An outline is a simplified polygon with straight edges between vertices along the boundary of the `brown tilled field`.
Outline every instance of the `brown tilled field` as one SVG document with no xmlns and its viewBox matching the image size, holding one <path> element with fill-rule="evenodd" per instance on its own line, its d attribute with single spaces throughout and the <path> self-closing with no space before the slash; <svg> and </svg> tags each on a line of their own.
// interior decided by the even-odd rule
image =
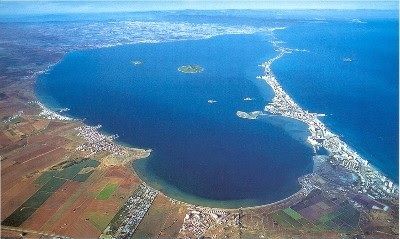
<svg viewBox="0 0 400 239">
<path fill-rule="evenodd" d="M 10 183 L 9 190 L 5 190 L 2 186 L 1 209 L 1 220 L 3 220 L 7 217 L 32 195 L 39 189 L 39 186 L 35 185 L 32 179 L 21 179 Z"/>
<path fill-rule="evenodd" d="M 134 237 L 139 238 L 173 238 L 177 237 L 185 216 L 186 212 L 186 206 L 179 204 L 175 204 L 171 202 L 168 198 L 160 194 L 157 196 L 149 210 L 144 218 L 135 232 Z"/>
<path fill-rule="evenodd" d="M 29 219 L 22 224 L 22 227 L 25 228 L 38 231 L 43 231 L 43 227 L 46 223 L 62 206 L 67 200 L 81 185 L 81 183 L 73 181 L 68 181 L 48 199 L 46 201 Z"/>
</svg>

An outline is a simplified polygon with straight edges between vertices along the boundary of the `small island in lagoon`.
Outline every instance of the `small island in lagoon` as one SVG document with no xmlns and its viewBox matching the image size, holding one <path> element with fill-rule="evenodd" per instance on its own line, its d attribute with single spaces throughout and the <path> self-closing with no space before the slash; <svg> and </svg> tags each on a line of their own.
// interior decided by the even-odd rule
<svg viewBox="0 0 400 239">
<path fill-rule="evenodd" d="M 139 60 L 134 60 L 130 62 L 135 66 L 137 66 L 143 64 L 143 62 Z"/>
<path fill-rule="evenodd" d="M 191 74 L 200 73 L 204 71 L 204 68 L 199 65 L 183 65 L 178 68 L 178 72 L 179 71 L 183 73 Z"/>
</svg>

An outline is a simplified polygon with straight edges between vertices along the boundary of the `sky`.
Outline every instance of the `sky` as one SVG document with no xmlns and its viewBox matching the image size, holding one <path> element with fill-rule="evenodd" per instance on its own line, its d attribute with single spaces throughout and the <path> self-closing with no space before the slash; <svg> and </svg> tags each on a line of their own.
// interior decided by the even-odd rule
<svg viewBox="0 0 400 239">
<path fill-rule="evenodd" d="M 109 1 L 93 0 L 86 1 L 78 0 L 38 0 L 34 1 L 28 0 L 0 0 L 0 15 L 28 14 L 67 13 L 82 13 L 105 12 L 122 12 L 172 10 L 183 10 L 187 9 L 202 10 L 246 9 L 344 9 L 369 9 L 392 10 L 397 10 L 399 5 L 399 0 L 377 0 L 373 1 L 365 0 L 251 0 L 247 1 L 241 0 L 209 0 L 205 1 L 191 0 L 177 0 L 173 1 L 151 0 L 128 0 L 124 1 L 114 0 Z"/>
</svg>

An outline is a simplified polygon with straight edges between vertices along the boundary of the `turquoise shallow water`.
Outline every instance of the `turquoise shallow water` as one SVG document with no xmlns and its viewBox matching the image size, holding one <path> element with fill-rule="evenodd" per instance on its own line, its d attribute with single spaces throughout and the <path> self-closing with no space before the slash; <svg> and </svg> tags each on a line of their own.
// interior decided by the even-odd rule
<svg viewBox="0 0 400 239">
<path fill-rule="evenodd" d="M 118 133 L 120 141 L 137 147 L 154 149 L 151 157 L 136 162 L 134 166 L 141 177 L 170 196 L 196 204 L 225 207 L 233 207 L 257 205 L 273 202 L 285 198 L 300 189 L 297 178 L 312 171 L 312 150 L 303 142 L 307 134 L 305 125 L 288 119 L 278 121 L 276 117 L 256 120 L 244 120 L 236 116 L 236 110 L 246 111 L 261 110 L 272 97 L 272 92 L 264 82 L 254 78 L 263 72 L 258 65 L 276 54 L 268 42 L 268 37 L 263 35 L 227 35 L 204 40 L 174 42 L 155 44 L 142 44 L 74 52 L 70 53 L 47 74 L 41 76 L 37 84 L 37 93 L 40 100 L 54 107 L 68 107 L 72 116 L 85 119 L 88 124 L 102 124 L 105 131 L 111 133 Z M 176 69 L 184 64 L 200 64 L 205 70 L 200 74 L 183 74 Z M 131 60 L 140 60 L 144 64 L 133 66 Z M 207 103 L 209 99 L 217 100 L 214 104 Z M 243 101 L 247 97 L 255 98 L 251 101 Z"/>
</svg>

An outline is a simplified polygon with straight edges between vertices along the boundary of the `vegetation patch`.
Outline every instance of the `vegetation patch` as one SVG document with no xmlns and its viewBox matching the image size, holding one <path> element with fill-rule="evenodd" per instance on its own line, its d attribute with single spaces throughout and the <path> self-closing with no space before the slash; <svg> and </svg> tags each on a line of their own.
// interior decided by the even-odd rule
<svg viewBox="0 0 400 239">
<path fill-rule="evenodd" d="M 110 198 L 113 192 L 117 189 L 119 185 L 116 183 L 109 183 L 111 184 L 107 184 L 99 193 L 96 198 L 100 200 L 106 200 Z"/>
<path fill-rule="evenodd" d="M 54 166 L 49 170 L 43 173 L 35 182 L 40 185 L 43 185 L 53 178 L 59 178 L 72 180 L 80 182 L 84 182 L 90 175 L 93 171 L 93 169 L 99 165 L 98 161 L 91 159 L 82 159 L 80 160 L 71 160 L 65 161 L 59 164 Z M 92 170 L 84 170 L 87 168 Z"/>
<path fill-rule="evenodd" d="M 46 183 L 34 194 L 17 209 L 8 217 L 2 222 L 2 225 L 9 226 L 17 227 L 21 225 L 25 221 L 47 200 L 50 196 L 64 184 L 66 180 L 65 179 L 55 178 L 54 177 Z"/>
<path fill-rule="evenodd" d="M 300 220 L 302 217 L 299 213 L 295 211 L 291 208 L 290 207 L 283 210 L 283 211 L 290 216 L 295 220 Z"/>
<path fill-rule="evenodd" d="M 109 224 L 113 217 L 109 215 L 103 213 L 97 212 L 93 212 L 89 214 L 89 221 L 100 231 L 104 231 L 108 224 Z"/>
<path fill-rule="evenodd" d="M 354 230 L 357 227 L 359 219 L 360 213 L 352 206 L 347 202 L 343 202 L 338 209 L 321 217 L 318 222 L 320 226 L 329 230 L 337 230 L 347 232 Z"/>
<path fill-rule="evenodd" d="M 52 167 L 51 169 L 43 173 L 40 177 L 36 179 L 35 183 L 41 186 L 41 188 L 27 200 L 8 217 L 2 222 L 2 225 L 17 227 L 21 225 L 25 221 L 56 191 L 68 180 L 83 182 L 88 178 L 93 171 L 93 169 L 99 165 L 98 161 L 90 159 L 82 159 L 80 160 L 73 160 L 65 161 Z M 91 170 L 84 170 L 87 168 Z M 107 194 L 103 195 L 107 197 Z"/>
</svg>

